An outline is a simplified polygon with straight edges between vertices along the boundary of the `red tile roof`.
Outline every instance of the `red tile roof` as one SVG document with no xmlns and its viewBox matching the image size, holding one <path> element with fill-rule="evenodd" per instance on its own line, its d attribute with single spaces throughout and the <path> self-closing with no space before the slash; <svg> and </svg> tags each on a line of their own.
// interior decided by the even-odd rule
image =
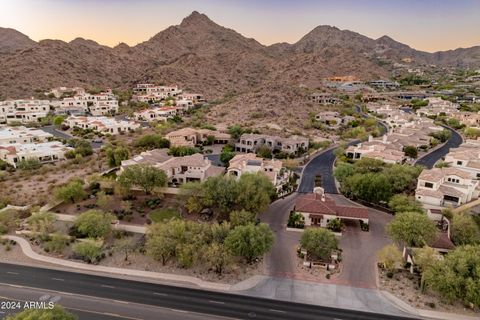
<svg viewBox="0 0 480 320">
<path fill-rule="evenodd" d="M 368 210 L 362 207 L 346 206 L 338 206 L 332 199 L 327 196 L 322 201 L 322 195 L 314 193 L 303 195 L 298 198 L 295 203 L 295 210 L 301 212 L 310 213 L 313 215 L 323 214 L 330 215 L 334 215 L 340 217 L 349 218 L 368 219 Z"/>
</svg>

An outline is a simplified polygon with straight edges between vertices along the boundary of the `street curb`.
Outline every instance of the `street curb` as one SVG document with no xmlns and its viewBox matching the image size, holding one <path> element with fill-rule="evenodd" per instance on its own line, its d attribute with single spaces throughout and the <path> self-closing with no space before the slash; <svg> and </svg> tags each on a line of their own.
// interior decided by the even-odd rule
<svg viewBox="0 0 480 320">
<path fill-rule="evenodd" d="M 417 309 L 409 305 L 409 304 L 398 298 L 391 293 L 385 290 L 379 290 L 380 294 L 401 310 L 407 313 L 415 316 L 419 316 L 419 313 Z"/>
</svg>

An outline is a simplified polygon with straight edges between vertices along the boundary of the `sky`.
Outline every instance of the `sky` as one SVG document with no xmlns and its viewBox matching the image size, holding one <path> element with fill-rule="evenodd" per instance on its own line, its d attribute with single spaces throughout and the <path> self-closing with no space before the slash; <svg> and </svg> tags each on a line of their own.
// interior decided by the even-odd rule
<svg viewBox="0 0 480 320">
<path fill-rule="evenodd" d="M 216 23 L 234 30 L 265 45 L 281 42 L 294 43 L 318 25 L 330 25 L 354 31 L 372 38 L 376 38 L 387 35 L 416 49 L 431 52 L 480 45 L 480 0 L 296 0 L 292 1 L 282 0 L 0 0 L 0 26 L 13 28 L 27 35 L 33 40 L 54 39 L 70 41 L 78 37 L 94 40 L 101 44 L 114 46 L 122 42 L 132 45 L 145 41 L 169 26 L 179 24 L 181 20 L 195 10 L 205 14 Z"/>
</svg>

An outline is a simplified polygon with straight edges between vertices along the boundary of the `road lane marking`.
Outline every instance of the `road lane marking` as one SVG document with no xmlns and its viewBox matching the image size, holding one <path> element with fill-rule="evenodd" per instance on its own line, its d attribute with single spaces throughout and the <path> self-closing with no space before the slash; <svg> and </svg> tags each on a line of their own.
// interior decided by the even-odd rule
<svg viewBox="0 0 480 320">
<path fill-rule="evenodd" d="M 113 300 L 113 301 L 118 303 L 129 304 L 129 302 L 118 300 Z"/>
<path fill-rule="evenodd" d="M 170 309 L 171 311 L 183 313 L 190 313 L 188 311 L 176 309 Z"/>
<path fill-rule="evenodd" d="M 212 300 L 209 300 L 210 303 L 223 304 L 225 304 L 225 302 Z"/>
<path fill-rule="evenodd" d="M 19 273 L 15 272 L 11 272 L 9 271 L 5 273 L 13 275 L 19 275 Z"/>
<path fill-rule="evenodd" d="M 108 285 L 101 285 L 101 287 L 108 288 L 112 288 L 112 289 L 116 287 Z"/>
<path fill-rule="evenodd" d="M 169 295 L 165 293 L 161 293 L 155 292 L 152 294 L 160 296 L 167 296 Z"/>
<path fill-rule="evenodd" d="M 269 311 L 273 312 L 282 313 L 286 313 L 286 311 L 274 309 L 269 309 Z"/>
<path fill-rule="evenodd" d="M 52 280 L 59 281 L 66 281 L 64 279 L 58 278 L 51 278 Z"/>
</svg>

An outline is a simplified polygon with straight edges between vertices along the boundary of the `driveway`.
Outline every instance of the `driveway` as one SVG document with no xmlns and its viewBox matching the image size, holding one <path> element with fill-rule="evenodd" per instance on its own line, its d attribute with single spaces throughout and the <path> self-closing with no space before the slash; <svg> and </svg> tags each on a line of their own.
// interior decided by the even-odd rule
<svg viewBox="0 0 480 320">
<path fill-rule="evenodd" d="M 289 213 L 292 209 L 298 194 L 294 194 L 272 203 L 268 210 L 260 216 L 261 221 L 269 224 L 275 235 L 275 243 L 266 258 L 266 274 L 272 277 L 279 278 L 313 281 L 345 285 L 360 288 L 376 288 L 376 256 L 379 249 L 392 242 L 385 233 L 385 226 L 393 217 L 381 211 L 369 208 L 370 232 L 362 232 L 358 223 L 346 223 L 347 227 L 340 240 L 339 244 L 343 252 L 342 270 L 338 277 L 334 277 L 330 280 L 311 277 L 298 273 L 296 266 L 298 261 L 296 250 L 302 233 L 295 231 L 287 231 L 286 227 Z M 338 194 L 330 195 L 338 205 L 353 206 L 361 206 Z"/>
<path fill-rule="evenodd" d="M 430 169 L 434 167 L 435 163 L 444 157 L 450 150 L 450 148 L 456 148 L 463 143 L 463 139 L 461 135 L 456 131 L 448 127 L 444 126 L 443 127 L 451 131 L 452 134 L 449 140 L 441 147 L 433 151 L 418 159 L 415 164 L 424 166 Z"/>
<path fill-rule="evenodd" d="M 369 232 L 362 231 L 358 222 L 349 221 L 345 221 L 346 229 L 341 236 L 339 244 L 343 251 L 342 270 L 339 276 L 335 279 L 335 283 L 353 286 L 363 288 L 376 288 L 376 272 L 377 252 L 384 246 L 392 242 L 385 232 L 385 225 L 393 219 L 391 215 L 368 207 L 369 217 Z M 338 205 L 361 206 L 340 195 L 330 195 Z"/>
</svg>

